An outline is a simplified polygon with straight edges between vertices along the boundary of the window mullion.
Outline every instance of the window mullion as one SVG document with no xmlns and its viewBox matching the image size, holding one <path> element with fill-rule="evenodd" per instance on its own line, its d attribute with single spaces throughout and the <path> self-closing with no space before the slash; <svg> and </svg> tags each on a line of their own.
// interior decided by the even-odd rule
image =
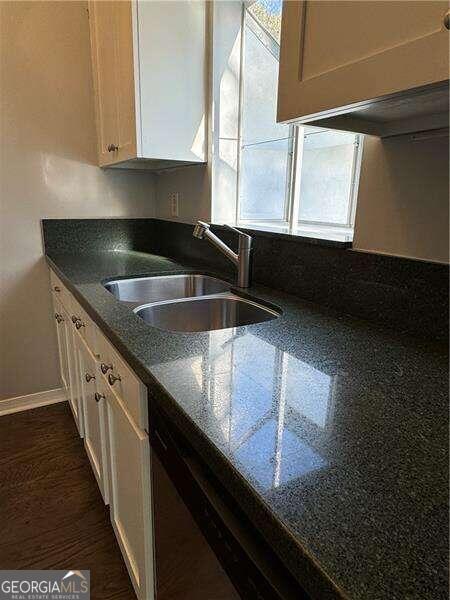
<svg viewBox="0 0 450 600">
<path fill-rule="evenodd" d="M 355 139 L 354 145 L 355 143 L 352 167 L 351 180 L 349 203 L 348 210 L 347 223 L 348 227 L 354 227 L 356 209 L 356 205 L 359 183 L 362 151 L 363 137 L 359 134 Z"/>
<path fill-rule="evenodd" d="M 288 217 L 289 227 L 289 233 L 293 234 L 297 228 L 299 214 L 300 198 L 301 175 L 303 155 L 304 137 L 304 128 L 299 126 L 295 128 L 293 155 L 291 166 L 290 204 L 290 212 Z"/>
<path fill-rule="evenodd" d="M 240 39 L 239 70 L 238 92 L 239 96 L 238 101 L 237 146 L 236 150 L 237 154 L 236 161 L 236 198 L 235 225 L 238 225 L 240 220 L 240 188 L 241 184 L 240 180 L 241 176 L 242 135 L 242 124 L 243 96 L 244 92 L 243 87 L 243 80 L 245 32 L 245 5 L 243 1 L 242 6 L 241 18 Z"/>
</svg>

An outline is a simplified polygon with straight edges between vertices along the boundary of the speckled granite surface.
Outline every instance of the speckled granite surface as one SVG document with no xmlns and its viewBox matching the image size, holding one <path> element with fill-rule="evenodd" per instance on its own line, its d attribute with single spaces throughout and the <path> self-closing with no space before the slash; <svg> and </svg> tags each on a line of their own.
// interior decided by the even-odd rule
<svg viewBox="0 0 450 600">
<path fill-rule="evenodd" d="M 169 333 L 150 327 L 100 285 L 105 278 L 195 270 L 158 256 L 129 251 L 52 255 L 47 260 L 145 383 L 168 415 L 182 430 L 312 598 L 391 599 L 447 599 L 448 520 L 447 515 L 447 441 L 448 358 L 444 347 L 398 335 L 261 286 L 249 289 L 251 295 L 279 306 L 283 314 L 276 320 L 240 328 L 190 334 Z"/>
<path fill-rule="evenodd" d="M 447 265 L 351 250 L 339 243 L 259 231 L 246 230 L 252 235 L 252 260 L 253 280 L 259 283 L 356 317 L 387 326 L 397 331 L 430 339 L 448 340 L 449 270 Z M 187 260 L 211 268 L 233 273 L 232 264 L 209 244 L 201 243 L 192 236 L 192 225 L 155 219 L 50 219 L 42 222 L 47 252 L 72 252 L 74 248 L 81 251 L 130 250 L 145 252 L 171 257 L 182 262 Z M 212 227 L 225 242 L 236 250 L 236 235 L 222 227 Z"/>
</svg>

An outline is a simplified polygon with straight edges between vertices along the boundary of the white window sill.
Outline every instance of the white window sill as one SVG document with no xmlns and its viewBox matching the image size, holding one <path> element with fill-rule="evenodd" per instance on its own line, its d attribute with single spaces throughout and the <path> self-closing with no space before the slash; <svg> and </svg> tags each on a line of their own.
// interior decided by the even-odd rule
<svg viewBox="0 0 450 600">
<path fill-rule="evenodd" d="M 353 239 L 353 228 L 330 227 L 318 225 L 309 225 L 303 224 L 291 233 L 287 225 L 266 224 L 255 224 L 247 222 L 241 223 L 237 227 L 258 231 L 288 235 L 293 237 L 308 238 L 319 243 L 321 241 L 335 242 L 340 245 L 341 243 L 347 247 L 351 246 Z"/>
</svg>

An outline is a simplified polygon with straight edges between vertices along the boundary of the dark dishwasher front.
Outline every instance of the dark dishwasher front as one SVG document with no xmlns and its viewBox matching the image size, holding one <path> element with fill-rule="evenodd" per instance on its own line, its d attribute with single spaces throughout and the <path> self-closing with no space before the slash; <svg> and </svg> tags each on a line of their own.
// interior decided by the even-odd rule
<svg viewBox="0 0 450 600">
<path fill-rule="evenodd" d="M 240 512 L 226 492 L 195 453 L 154 404 L 151 411 L 150 441 L 152 448 L 152 482 L 156 595 L 158 600 L 232 600 L 240 598 L 247 600 L 300 600 L 309 598 L 252 526 Z"/>
</svg>

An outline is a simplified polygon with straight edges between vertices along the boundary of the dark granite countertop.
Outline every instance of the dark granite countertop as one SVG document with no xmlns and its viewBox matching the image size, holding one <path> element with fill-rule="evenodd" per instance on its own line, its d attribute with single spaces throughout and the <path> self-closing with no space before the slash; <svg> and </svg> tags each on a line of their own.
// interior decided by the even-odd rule
<svg viewBox="0 0 450 600">
<path fill-rule="evenodd" d="M 448 597 L 447 563 L 448 559 L 447 469 L 448 449 L 448 359 L 445 347 L 411 338 L 338 314 L 289 295 L 258 286 L 247 290 L 250 295 L 278 306 L 283 314 L 276 320 L 238 328 L 198 333 L 168 333 L 149 326 L 103 288 L 101 282 L 108 278 L 198 270 L 155 255 L 126 251 L 47 257 L 50 264 L 121 353 L 193 444 L 268 542 L 312 598 L 391 599 L 443 599 Z"/>
</svg>

